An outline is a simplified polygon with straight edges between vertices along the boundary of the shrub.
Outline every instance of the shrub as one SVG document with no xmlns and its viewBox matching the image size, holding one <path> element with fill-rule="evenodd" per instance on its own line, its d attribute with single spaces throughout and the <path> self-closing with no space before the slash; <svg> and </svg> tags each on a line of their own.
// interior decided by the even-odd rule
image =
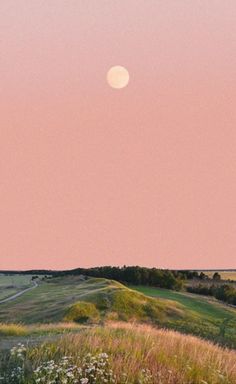
<svg viewBox="0 0 236 384">
<path fill-rule="evenodd" d="M 134 292 L 127 290 L 117 290 L 117 291 L 113 293 L 112 300 L 112 311 L 117 313 L 119 318 L 123 320 L 128 320 L 132 318 L 142 318 L 144 314 L 142 302 L 141 302 L 140 298 L 142 298 L 142 295 L 134 293 Z"/>
<path fill-rule="evenodd" d="M 96 322 L 98 321 L 100 316 L 98 311 L 96 307 L 93 303 L 85 302 L 79 302 L 69 307 L 66 314 L 64 318 L 65 321 L 72 321 L 80 323 L 85 323 L 90 322 L 88 323 Z"/>
</svg>

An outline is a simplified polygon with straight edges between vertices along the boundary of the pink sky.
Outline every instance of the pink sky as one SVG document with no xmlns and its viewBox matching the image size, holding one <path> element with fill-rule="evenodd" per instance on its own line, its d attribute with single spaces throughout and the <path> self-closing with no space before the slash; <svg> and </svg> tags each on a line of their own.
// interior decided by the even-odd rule
<svg viewBox="0 0 236 384">
<path fill-rule="evenodd" d="M 51 268 L 66 268 L 101 265 L 141 265 L 174 268 L 236 268 L 236 8 L 236 0 L 87 0 L 0 0 L 0 7 L 0 269 Z M 123 65 L 130 71 L 130 85 L 122 90 L 114 90 L 106 84 L 106 72 L 113 65 Z"/>
</svg>

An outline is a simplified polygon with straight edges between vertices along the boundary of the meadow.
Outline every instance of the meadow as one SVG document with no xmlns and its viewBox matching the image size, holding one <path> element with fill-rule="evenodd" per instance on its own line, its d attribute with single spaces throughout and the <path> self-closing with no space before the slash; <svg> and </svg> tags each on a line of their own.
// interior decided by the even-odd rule
<svg viewBox="0 0 236 384">
<path fill-rule="evenodd" d="M 130 384 L 233 384 L 236 380 L 236 353 L 219 347 L 211 343 L 192 336 L 185 336 L 173 331 L 158 329 L 145 325 L 130 324 L 124 323 L 109 323 L 104 327 L 97 327 L 89 329 L 85 329 L 78 333 L 65 335 L 56 340 L 46 342 L 38 346 L 26 348 L 20 345 L 2 357 L 0 372 L 2 376 L 2 383 L 26 384 L 45 383 L 65 383 L 98 384 L 107 383 Z"/>
<path fill-rule="evenodd" d="M 230 319 L 235 312 L 236 311 L 232 310 L 224 304 L 220 302 L 213 298 L 205 297 L 184 292 L 179 292 L 163 289 L 151 287 L 135 286 L 130 287 L 148 296 L 153 297 L 169 300 L 180 303 L 182 305 L 188 310 L 189 310 L 200 316 L 205 316 L 212 320 L 217 318 L 218 319 Z"/>
<path fill-rule="evenodd" d="M 104 323 L 111 320 L 116 321 L 135 321 L 149 323 L 154 325 L 172 329 L 185 333 L 192 334 L 209 339 L 232 348 L 236 348 L 236 310 L 213 299 L 209 299 L 198 295 L 183 293 L 167 290 L 141 286 L 127 287 L 115 281 L 101 278 L 84 278 L 80 276 L 64 276 L 66 277 L 48 278 L 41 281 L 36 289 L 27 292 L 13 301 L 2 303 L 0 309 L 0 322 L 5 323 L 14 318 L 14 322 L 28 325 L 67 322 L 98 324 Z"/>
<path fill-rule="evenodd" d="M 235 366 L 236 362 L 236 353 L 231 349 L 236 347 L 236 310 L 218 302 L 198 295 L 140 286 L 127 287 L 113 280 L 102 278 L 90 278 L 82 276 L 62 276 L 39 280 L 36 288 L 11 301 L 0 304 L 0 370 L 1 384 L 71 383 L 90 384 L 114 383 L 121 384 L 230 384 L 235 382 L 236 376 Z M 96 378 L 90 376 L 86 370 L 93 365 Z M 106 355 L 106 358 L 101 357 L 101 353 Z M 99 364 L 105 364 L 103 369 Z M 100 375 L 102 369 L 104 376 Z"/>
<path fill-rule="evenodd" d="M 169 302 L 165 302 L 148 297 L 140 293 L 134 291 L 115 281 L 101 278 L 94 278 L 84 279 L 79 276 L 69 276 L 43 280 L 36 289 L 27 292 L 13 301 L 1 304 L 0 321 L 5 322 L 9 319 L 13 319 L 17 322 L 27 324 L 57 322 L 65 320 L 70 321 L 84 322 L 84 320 L 95 323 L 105 320 L 132 320 L 134 319 L 142 321 L 149 320 L 156 318 L 156 321 L 163 321 L 173 318 L 182 318 L 183 316 L 181 305 Z"/>
<path fill-rule="evenodd" d="M 205 274 L 211 278 L 212 278 L 215 272 L 218 272 L 220 275 L 222 280 L 227 280 L 236 281 L 236 271 L 204 271 Z"/>
</svg>

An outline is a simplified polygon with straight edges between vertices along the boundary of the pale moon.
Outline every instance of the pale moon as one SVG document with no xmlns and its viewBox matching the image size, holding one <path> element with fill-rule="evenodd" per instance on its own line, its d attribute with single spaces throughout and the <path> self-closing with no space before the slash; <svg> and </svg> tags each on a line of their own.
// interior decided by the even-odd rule
<svg viewBox="0 0 236 384">
<path fill-rule="evenodd" d="M 119 89 L 123 88 L 127 86 L 129 82 L 129 73 L 127 69 L 125 67 L 121 66 L 112 66 L 107 73 L 107 81 L 109 85 L 113 88 Z"/>
</svg>

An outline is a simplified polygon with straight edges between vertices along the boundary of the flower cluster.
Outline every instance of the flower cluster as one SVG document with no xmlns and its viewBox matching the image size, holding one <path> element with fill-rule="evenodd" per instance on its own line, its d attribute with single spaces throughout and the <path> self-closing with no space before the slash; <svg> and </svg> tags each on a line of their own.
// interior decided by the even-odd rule
<svg viewBox="0 0 236 384">
<path fill-rule="evenodd" d="M 152 382 L 152 378 L 153 378 L 151 373 L 150 370 L 146 369 L 142 369 L 139 380 L 139 384 L 148 384 Z"/>
<path fill-rule="evenodd" d="M 105 353 L 100 353 L 93 355 L 89 353 L 81 357 L 77 355 L 75 359 L 70 356 L 64 356 L 58 360 L 48 360 L 33 368 L 31 360 L 27 358 L 27 350 L 23 344 L 18 344 L 17 346 L 12 348 L 10 353 L 11 357 L 10 362 L 11 369 L 6 372 L 3 377 L 0 377 L 0 384 L 23 384 L 27 382 L 34 384 L 129 384 L 130 382 L 128 376 L 125 372 L 121 373 L 122 378 L 118 379 L 110 367 L 109 356 Z M 140 373 L 138 384 L 149 384 L 153 383 L 153 378 L 150 371 L 143 369 Z"/>
<path fill-rule="evenodd" d="M 10 367 L 9 371 L 3 371 L 3 376 L 0 377 L 0 383 L 3 384 L 7 383 L 8 384 L 22 383 L 24 379 L 24 369 L 26 353 L 26 349 L 24 345 L 20 343 L 19 344 L 11 349 L 10 354 Z"/>
<path fill-rule="evenodd" d="M 41 384 L 55 384 L 59 383 L 64 384 L 70 384 L 74 383 L 83 384 L 101 384 L 105 383 L 110 384 L 115 383 L 115 376 L 112 371 L 109 367 L 108 355 L 104 353 L 99 354 L 94 356 L 88 353 L 79 365 L 72 363 L 71 358 L 66 356 L 57 362 L 53 360 L 44 363 L 35 369 L 33 375 L 34 381 L 36 384 L 40 383 Z"/>
<path fill-rule="evenodd" d="M 19 343 L 18 344 L 18 345 L 12 348 L 11 351 L 11 356 L 16 358 L 19 359 L 24 360 L 26 353 L 26 349 L 24 345 L 25 344 Z"/>
</svg>

